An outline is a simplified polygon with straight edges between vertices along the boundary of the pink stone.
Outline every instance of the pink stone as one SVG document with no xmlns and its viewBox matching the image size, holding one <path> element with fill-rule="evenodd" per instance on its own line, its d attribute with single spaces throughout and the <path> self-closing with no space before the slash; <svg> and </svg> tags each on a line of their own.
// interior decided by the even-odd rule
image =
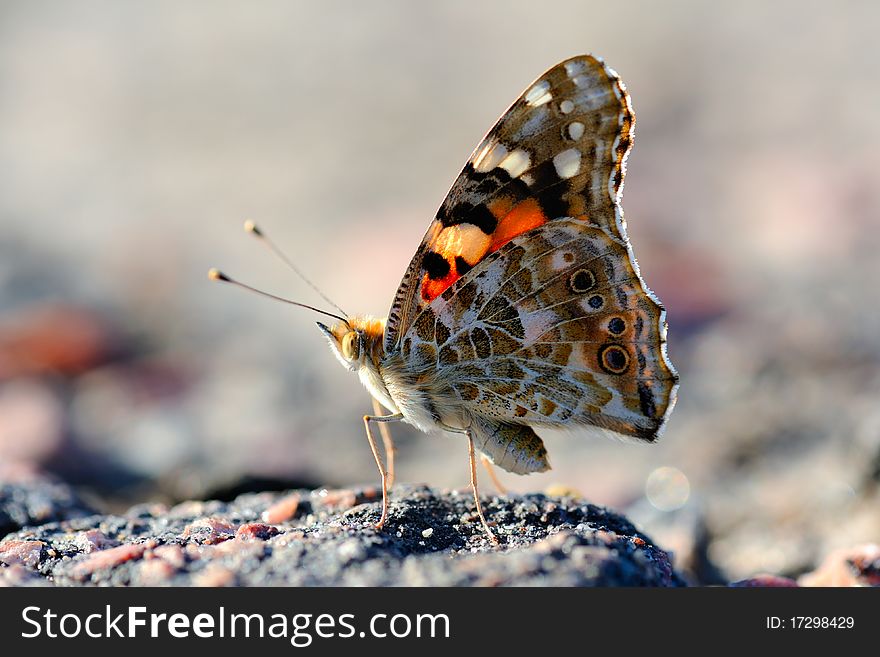
<svg viewBox="0 0 880 657">
<path fill-rule="evenodd" d="M 74 538 L 74 542 L 84 553 L 88 554 L 96 551 L 118 546 L 119 542 L 113 539 L 108 538 L 101 530 L 92 529 L 86 531 L 78 532 Z"/>
<path fill-rule="evenodd" d="M 240 560 L 242 560 L 252 557 L 258 557 L 262 555 L 264 549 L 261 541 L 248 541 L 236 539 L 230 540 L 214 546 L 202 546 L 202 558 L 206 561 L 210 561 L 230 557 Z"/>
<path fill-rule="evenodd" d="M 230 586 L 235 583 L 235 573 L 229 568 L 215 564 L 210 564 L 201 571 L 195 574 L 193 578 L 193 582 L 196 586 L 205 587 L 213 587 Z"/>
<path fill-rule="evenodd" d="M 321 506 L 330 507 L 337 509 L 351 509 L 357 502 L 357 495 L 355 491 L 348 489 L 336 489 L 332 490 L 324 489 L 315 494 L 311 495 L 314 502 Z"/>
<path fill-rule="evenodd" d="M 183 568 L 186 562 L 186 557 L 183 549 L 178 545 L 162 545 L 151 551 L 151 557 L 163 560 L 175 568 Z"/>
<path fill-rule="evenodd" d="M 273 526 L 261 523 L 247 523 L 241 525 L 236 532 L 236 538 L 243 540 L 265 540 L 279 533 L 279 530 Z"/>
<path fill-rule="evenodd" d="M 262 515 L 262 520 L 267 523 L 274 524 L 287 521 L 295 515 L 298 509 L 300 501 L 300 496 L 296 492 L 283 498 L 264 511 Z"/>
<path fill-rule="evenodd" d="M 205 549 L 204 547 L 197 544 L 192 543 L 188 543 L 184 548 L 185 554 L 189 559 L 196 560 L 201 558 Z"/>
<path fill-rule="evenodd" d="M 101 569 L 109 569 L 133 559 L 140 559 L 146 550 L 153 548 L 158 544 L 152 540 L 141 544 L 128 544 L 93 553 L 86 559 L 75 564 L 71 569 L 70 573 L 73 577 L 85 579 Z"/>
<path fill-rule="evenodd" d="M 139 567 L 140 584 L 146 586 L 154 586 L 166 583 L 175 572 L 177 570 L 168 562 L 161 559 L 144 560 Z"/>
<path fill-rule="evenodd" d="M 212 545 L 225 541 L 231 538 L 235 535 L 235 528 L 229 523 L 222 519 L 211 517 L 196 519 L 184 529 L 183 538 L 194 538 L 198 543 Z"/>
<path fill-rule="evenodd" d="M 22 586 L 34 582 L 40 581 L 41 578 L 36 571 L 31 570 L 20 564 L 15 564 L 4 568 L 0 568 L 0 588 Z"/>
<path fill-rule="evenodd" d="M 31 568 L 36 568 L 39 563 L 41 551 L 47 544 L 37 541 L 8 540 L 0 543 L 0 561 L 9 566 L 19 564 Z"/>
<path fill-rule="evenodd" d="M 868 544 L 855 547 L 840 549 L 829 554 L 819 567 L 814 571 L 801 576 L 799 582 L 802 586 L 821 587 L 880 586 L 880 545 L 874 544 Z"/>
</svg>

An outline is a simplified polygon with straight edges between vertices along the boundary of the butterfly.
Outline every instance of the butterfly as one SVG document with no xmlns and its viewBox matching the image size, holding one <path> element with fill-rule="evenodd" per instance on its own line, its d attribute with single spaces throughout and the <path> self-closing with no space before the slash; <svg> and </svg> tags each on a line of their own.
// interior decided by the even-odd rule
<svg viewBox="0 0 880 657">
<path fill-rule="evenodd" d="M 675 405 L 679 378 L 667 355 L 665 310 L 643 281 L 627 235 L 621 200 L 627 158 L 632 145 L 635 118 L 627 92 L 618 75 L 598 57 L 583 55 L 564 60 L 544 73 L 519 96 L 475 149 L 447 195 L 404 274 L 387 317 L 345 316 L 330 326 L 318 323 L 339 362 L 359 377 L 374 399 L 391 412 L 364 416 L 365 431 L 382 478 L 383 503 L 378 529 L 387 521 L 389 475 L 378 450 L 371 426 L 400 420 L 428 433 L 445 431 L 463 435 L 468 441 L 471 481 L 477 513 L 490 540 L 498 542 L 483 515 L 476 479 L 475 452 L 507 471 L 523 475 L 551 468 L 545 447 L 535 428 L 589 428 L 650 442 L 656 441 Z M 387 456 L 392 457 L 391 441 L 383 431 Z"/>
</svg>

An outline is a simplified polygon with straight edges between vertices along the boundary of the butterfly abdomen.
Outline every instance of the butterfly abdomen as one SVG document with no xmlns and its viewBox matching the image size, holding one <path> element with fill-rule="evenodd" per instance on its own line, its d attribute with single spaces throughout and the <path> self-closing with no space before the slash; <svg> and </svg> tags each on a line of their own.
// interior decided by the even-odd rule
<svg viewBox="0 0 880 657">
<path fill-rule="evenodd" d="M 386 356 L 381 365 L 382 380 L 406 422 L 427 433 L 439 431 L 446 427 L 463 429 L 469 426 L 468 415 L 461 405 L 448 382 L 433 368 L 427 365 L 428 361 L 418 360 L 414 362 L 405 360 L 400 352 L 392 352 Z"/>
</svg>

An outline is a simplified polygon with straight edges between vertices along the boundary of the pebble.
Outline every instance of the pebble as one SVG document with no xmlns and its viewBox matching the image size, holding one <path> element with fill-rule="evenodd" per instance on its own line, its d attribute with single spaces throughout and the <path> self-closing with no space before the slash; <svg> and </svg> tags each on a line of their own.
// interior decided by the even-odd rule
<svg viewBox="0 0 880 657">
<path fill-rule="evenodd" d="M 84 580 L 99 570 L 110 569 L 131 560 L 138 559 L 149 549 L 157 545 L 156 541 L 152 539 L 145 543 L 123 545 L 90 554 L 87 559 L 73 563 L 69 570 L 70 575 L 75 579 Z"/>
<path fill-rule="evenodd" d="M 9 566 L 18 564 L 30 568 L 36 568 L 39 563 L 41 551 L 47 545 L 40 541 L 14 540 L 7 540 L 0 543 L 0 562 Z"/>
<path fill-rule="evenodd" d="M 205 517 L 196 520 L 185 527 L 183 534 L 183 538 L 188 538 L 201 544 L 212 545 L 228 540 L 235 536 L 236 531 L 233 525 L 229 522 L 220 518 L 212 517 Z"/>
<path fill-rule="evenodd" d="M 262 513 L 262 519 L 265 523 L 274 524 L 285 522 L 293 518 L 299 508 L 301 497 L 300 493 L 293 493 L 284 497 L 272 505 Z"/>
</svg>

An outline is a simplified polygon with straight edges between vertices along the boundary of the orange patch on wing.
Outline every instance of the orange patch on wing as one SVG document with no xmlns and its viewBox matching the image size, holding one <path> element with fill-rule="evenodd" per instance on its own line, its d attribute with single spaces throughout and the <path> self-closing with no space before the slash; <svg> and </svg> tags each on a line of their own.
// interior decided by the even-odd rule
<svg viewBox="0 0 880 657">
<path fill-rule="evenodd" d="M 514 198 L 507 196 L 500 196 L 488 203 L 487 206 L 490 211 L 499 222 L 514 208 Z"/>
<path fill-rule="evenodd" d="M 453 268 L 446 276 L 441 279 L 432 279 L 426 274 L 422 277 L 421 294 L 423 300 L 427 302 L 431 301 L 441 294 L 460 277 Z"/>
<path fill-rule="evenodd" d="M 476 262 L 470 263 L 468 258 L 464 259 L 474 266 L 488 253 L 496 251 L 514 238 L 547 222 L 548 219 L 535 199 L 528 199 L 514 205 L 511 197 L 502 197 L 495 200 L 487 207 L 498 219 L 498 225 L 491 235 L 489 244 L 480 246 L 471 256 L 478 255 Z M 458 231 L 448 233 L 448 242 L 443 242 L 442 238 L 450 228 L 438 232 L 434 237 L 435 251 L 444 257 L 450 265 L 450 272 L 441 279 L 432 279 L 426 274 L 422 277 L 421 296 L 425 302 L 430 302 L 440 295 L 460 278 L 456 270 L 455 257 L 462 254 L 465 250 Z"/>
<path fill-rule="evenodd" d="M 499 219 L 499 223 L 492 236 L 492 243 L 490 247 L 490 252 L 496 251 L 512 239 L 547 222 L 547 218 L 537 201 L 533 199 L 527 199 L 515 205 Z"/>
</svg>

